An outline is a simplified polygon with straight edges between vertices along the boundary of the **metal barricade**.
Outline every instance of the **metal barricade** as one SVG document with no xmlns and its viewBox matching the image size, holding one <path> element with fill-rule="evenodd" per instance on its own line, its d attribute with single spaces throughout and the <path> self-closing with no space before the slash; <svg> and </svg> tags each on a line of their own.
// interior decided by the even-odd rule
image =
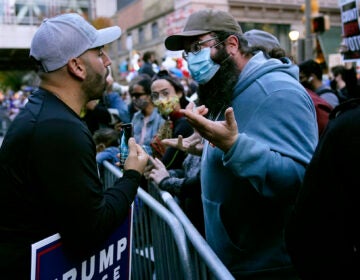
<svg viewBox="0 0 360 280">
<path fill-rule="evenodd" d="M 139 187 L 134 203 L 133 222 L 133 234 L 131 263 L 132 279 L 176 279 L 194 279 L 188 245 L 183 227 L 178 220 L 172 213 L 145 191 Z M 122 176 L 122 172 L 119 169 L 108 162 L 104 162 L 105 172 L 103 180 L 105 187 L 110 187 L 117 178 Z"/>
<path fill-rule="evenodd" d="M 132 264 L 132 279 L 197 279 L 202 280 L 211 279 L 230 280 L 234 278 L 210 247 L 205 240 L 193 225 L 174 199 L 168 192 L 161 191 L 154 184 L 149 184 L 147 192 L 139 188 L 134 204 L 133 235 Z M 122 173 L 118 168 L 105 161 L 105 169 L 104 182 L 106 187 L 111 186 L 117 177 L 121 177 Z"/>
<path fill-rule="evenodd" d="M 189 248 L 192 256 L 193 274 L 194 278 L 199 280 L 206 279 L 235 279 L 225 266 L 213 251 L 206 241 L 191 222 L 179 205 L 169 193 L 165 191 L 159 190 L 159 188 L 153 184 L 149 183 L 149 193 L 159 201 L 160 201 L 178 218 L 184 229 L 189 243 Z"/>
</svg>

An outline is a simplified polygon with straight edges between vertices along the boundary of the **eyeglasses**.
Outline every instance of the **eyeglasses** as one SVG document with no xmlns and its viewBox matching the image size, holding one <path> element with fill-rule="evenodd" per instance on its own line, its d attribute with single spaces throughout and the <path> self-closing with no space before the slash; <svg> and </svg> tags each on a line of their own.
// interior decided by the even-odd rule
<svg viewBox="0 0 360 280">
<path fill-rule="evenodd" d="M 186 61 L 187 59 L 189 51 L 195 55 L 196 55 L 200 52 L 202 48 L 201 46 L 206 43 L 210 41 L 218 39 L 218 37 L 214 37 L 200 41 L 195 42 L 191 44 L 189 50 L 184 50 L 182 54 L 183 57 Z M 211 48 L 215 47 L 219 45 L 225 41 L 221 41 L 209 47 Z"/>
</svg>

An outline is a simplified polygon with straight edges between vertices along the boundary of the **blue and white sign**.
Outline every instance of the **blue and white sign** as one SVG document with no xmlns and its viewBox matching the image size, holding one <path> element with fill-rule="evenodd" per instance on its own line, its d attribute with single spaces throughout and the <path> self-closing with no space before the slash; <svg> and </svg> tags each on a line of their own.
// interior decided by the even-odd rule
<svg viewBox="0 0 360 280">
<path fill-rule="evenodd" d="M 75 263 L 67 258 L 64 254 L 62 247 L 62 241 L 59 234 L 55 234 L 36 243 L 32 244 L 31 276 L 31 280 L 91 280 L 130 279 L 131 273 L 131 253 L 132 231 L 132 217 L 133 209 L 131 208 L 128 216 L 124 222 L 111 236 L 104 244 L 104 246 L 99 252 L 80 262 Z"/>
</svg>

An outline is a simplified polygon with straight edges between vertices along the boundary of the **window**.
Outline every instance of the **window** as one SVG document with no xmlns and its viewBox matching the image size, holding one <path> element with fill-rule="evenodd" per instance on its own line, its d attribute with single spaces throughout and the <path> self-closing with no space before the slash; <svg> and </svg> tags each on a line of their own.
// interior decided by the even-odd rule
<svg viewBox="0 0 360 280">
<path fill-rule="evenodd" d="M 139 43 L 144 43 L 145 39 L 145 36 L 143 27 L 140 27 L 138 30 L 138 39 Z"/>
<path fill-rule="evenodd" d="M 117 40 L 116 43 L 117 41 L 117 47 L 116 45 L 117 49 L 117 54 L 121 52 L 122 48 L 121 40 Z"/>
<path fill-rule="evenodd" d="M 119 10 L 125 7 L 133 2 L 135 2 L 135 0 L 117 0 L 117 4 L 118 10 Z"/>
<path fill-rule="evenodd" d="M 159 31 L 158 24 L 159 23 L 156 22 L 152 23 L 151 27 L 152 39 L 159 38 Z"/>
</svg>

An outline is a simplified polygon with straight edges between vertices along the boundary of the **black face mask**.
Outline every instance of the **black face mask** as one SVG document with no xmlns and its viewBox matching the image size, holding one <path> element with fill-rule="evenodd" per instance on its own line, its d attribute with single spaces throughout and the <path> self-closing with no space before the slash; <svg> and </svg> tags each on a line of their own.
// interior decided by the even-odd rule
<svg viewBox="0 0 360 280">
<path fill-rule="evenodd" d="M 337 83 L 335 79 L 334 79 L 330 81 L 330 85 L 331 89 L 332 89 L 336 91 L 337 89 Z"/>
<path fill-rule="evenodd" d="M 312 89 L 312 87 L 311 83 L 306 80 L 300 83 L 302 84 L 304 88 L 311 89 Z"/>
</svg>

